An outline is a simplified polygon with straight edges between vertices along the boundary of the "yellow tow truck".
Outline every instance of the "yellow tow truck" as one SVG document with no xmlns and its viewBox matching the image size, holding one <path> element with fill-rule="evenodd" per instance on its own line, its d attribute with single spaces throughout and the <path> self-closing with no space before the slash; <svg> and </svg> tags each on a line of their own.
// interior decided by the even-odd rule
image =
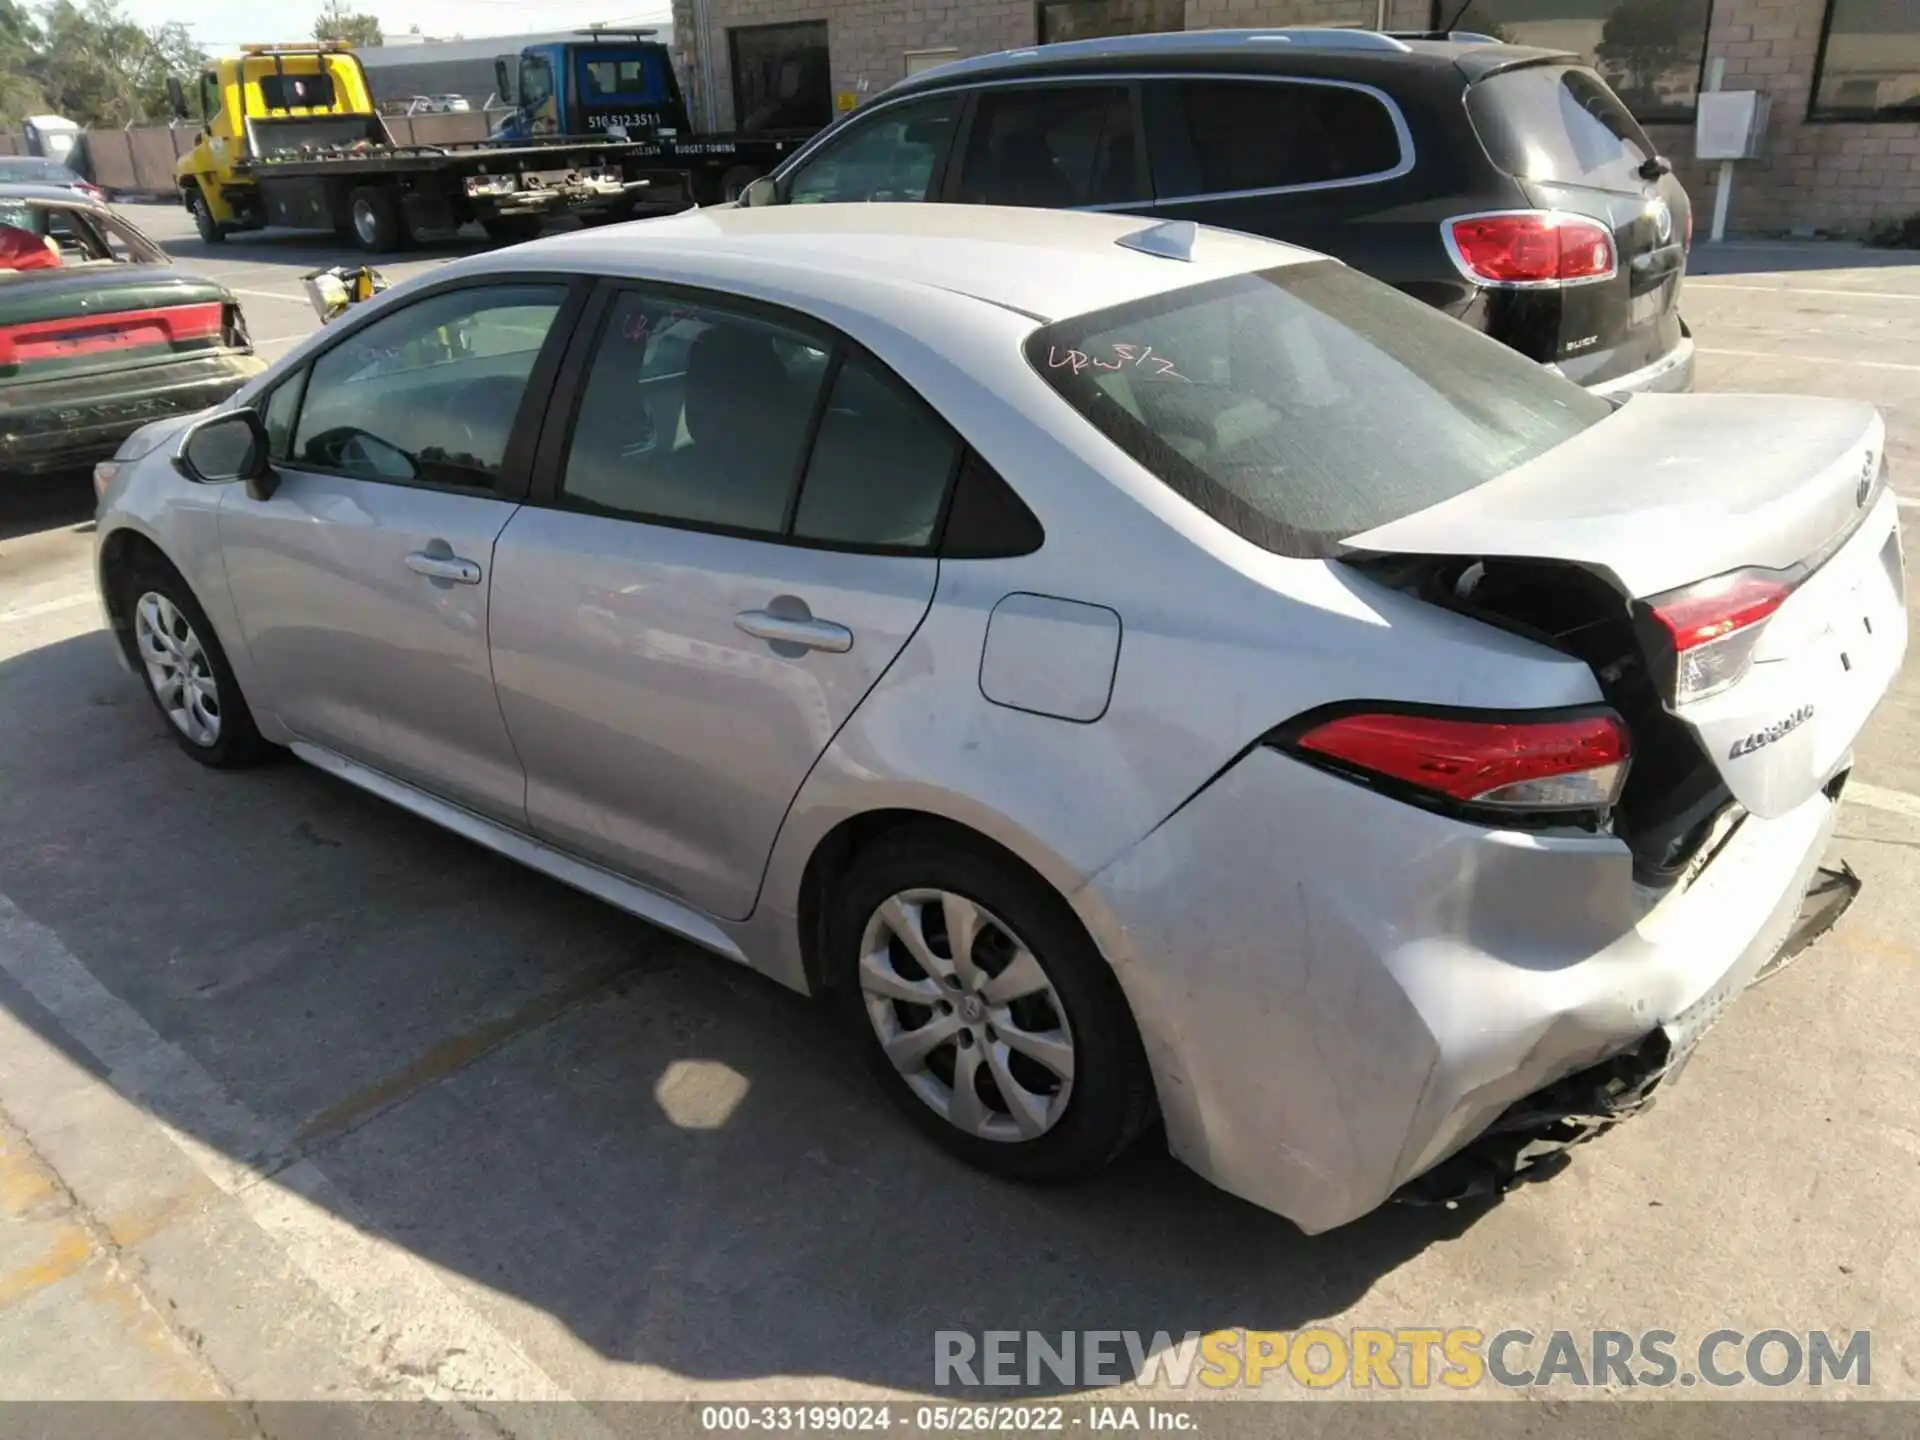
<svg viewBox="0 0 1920 1440">
<path fill-rule="evenodd" d="M 180 192 L 203 240 L 216 244 L 235 231 L 279 227 L 332 230 L 370 253 L 396 251 L 415 238 L 454 231 L 472 220 L 503 243 L 532 237 L 550 215 L 576 214 L 588 222 L 629 216 L 651 182 L 641 175 L 643 146 L 607 135 L 522 142 L 482 141 L 457 145 L 396 145 L 372 99 L 364 68 L 350 47 L 332 41 L 306 44 L 242 46 L 240 54 L 211 61 L 197 80 L 203 128 L 175 169 Z M 186 87 L 174 76 L 167 83 L 174 114 L 188 117 Z"/>
</svg>

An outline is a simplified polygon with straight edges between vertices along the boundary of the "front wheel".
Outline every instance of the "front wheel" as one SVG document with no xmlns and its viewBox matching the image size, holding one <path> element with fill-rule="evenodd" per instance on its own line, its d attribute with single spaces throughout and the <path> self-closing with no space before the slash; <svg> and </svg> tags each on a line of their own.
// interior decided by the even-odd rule
<svg viewBox="0 0 1920 1440">
<path fill-rule="evenodd" d="M 227 228 L 214 219 L 204 194 L 197 186 L 187 198 L 187 207 L 194 221 L 199 238 L 206 244 L 224 243 L 228 233 Z"/>
<path fill-rule="evenodd" d="M 190 757 L 213 768 L 238 768 L 262 761 L 272 750 L 259 734 L 240 688 L 209 621 L 185 583 L 168 568 L 157 565 L 133 570 L 120 584 L 121 607 L 132 629 L 135 655 L 145 690 L 168 723 L 173 738 Z"/>
<path fill-rule="evenodd" d="M 1149 1124 L 1154 1110 L 1151 1078 L 1136 1027 L 1117 981 L 1066 903 L 1033 874 L 932 827 L 893 833 L 858 857 L 835 898 L 827 933 L 829 981 L 880 1082 L 922 1132 L 970 1164 L 1022 1180 L 1062 1180 L 1093 1174 L 1115 1160 Z"/>
</svg>

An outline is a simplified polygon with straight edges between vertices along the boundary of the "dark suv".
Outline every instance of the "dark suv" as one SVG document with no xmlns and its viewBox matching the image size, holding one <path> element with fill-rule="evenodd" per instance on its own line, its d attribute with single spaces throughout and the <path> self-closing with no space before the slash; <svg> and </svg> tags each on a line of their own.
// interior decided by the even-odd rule
<svg viewBox="0 0 1920 1440">
<path fill-rule="evenodd" d="M 1049 45 L 959 61 L 905 80 L 819 137 L 745 195 L 747 205 L 836 201 L 931 201 L 1113 210 L 1206 223 L 1292 242 L 1335 256 L 1445 311 L 1603 394 L 1691 388 L 1694 347 L 1677 309 L 1692 221 L 1687 195 L 1617 95 L 1576 56 L 1464 36 L 1414 37 L 1349 29 L 1179 32 Z"/>
</svg>

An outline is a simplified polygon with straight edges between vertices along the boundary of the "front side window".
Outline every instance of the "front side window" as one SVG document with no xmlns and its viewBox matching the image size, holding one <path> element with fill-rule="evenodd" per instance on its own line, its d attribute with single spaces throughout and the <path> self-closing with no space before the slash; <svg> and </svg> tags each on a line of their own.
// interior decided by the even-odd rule
<svg viewBox="0 0 1920 1440">
<path fill-rule="evenodd" d="M 1817 119 L 1920 120 L 1920 7 L 1911 0 L 1829 0 L 1826 34 L 1810 112 Z"/>
<path fill-rule="evenodd" d="M 524 56 L 520 62 L 519 83 L 520 102 L 523 107 L 532 108 L 544 103 L 553 96 L 553 71 L 548 59 L 538 56 Z"/>
<path fill-rule="evenodd" d="M 978 100 L 954 199 L 962 203 L 1061 208 L 1127 203 L 1144 198 L 1138 179 L 1138 151 L 1130 92 L 1121 86 L 1061 85 L 1029 90 L 987 90 Z"/>
<path fill-rule="evenodd" d="M 804 162 L 788 182 L 786 198 L 790 204 L 877 201 L 927 201 L 959 113 L 960 99 L 951 95 L 895 105 L 857 123 Z"/>
<path fill-rule="evenodd" d="M 1351 87 L 1270 81 L 1208 81 L 1183 82 L 1176 86 L 1180 110 L 1184 116 L 1200 192 L 1214 194 L 1351 181 L 1394 171 L 1404 159 L 1399 134 L 1385 105 L 1373 95 Z"/>
<path fill-rule="evenodd" d="M 367 479 L 489 489 L 498 478 L 527 383 L 566 292 L 554 285 L 502 286 L 448 292 L 416 302 L 361 327 L 313 362 L 288 462 Z"/>
<path fill-rule="evenodd" d="M 1332 261 L 1319 261 L 1226 278 L 1044 327 L 1027 342 L 1028 361 L 1061 397 L 1133 459 L 1198 508 L 1255 543 L 1284 556 L 1333 555 L 1346 538 L 1449 499 L 1557 446 L 1610 413 L 1609 404 L 1439 312 Z"/>
<path fill-rule="evenodd" d="M 1450 23 L 1453 28 L 1488 33 L 1501 40 L 1579 54 L 1600 73 L 1641 120 L 1689 120 L 1694 112 L 1712 7 L 1711 0 L 1473 0 L 1457 14 L 1457 0 L 1439 0 L 1433 24 Z M 1911 0 L 1879 0 L 1892 10 Z"/>
</svg>

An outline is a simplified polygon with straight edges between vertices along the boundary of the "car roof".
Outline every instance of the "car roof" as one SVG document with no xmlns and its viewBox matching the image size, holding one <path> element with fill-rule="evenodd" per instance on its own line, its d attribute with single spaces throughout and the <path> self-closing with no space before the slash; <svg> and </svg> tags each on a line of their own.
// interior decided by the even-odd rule
<svg viewBox="0 0 1920 1440">
<path fill-rule="evenodd" d="M 63 186 L 42 183 L 14 182 L 0 182 L 0 199 L 22 200 L 91 211 L 103 211 L 105 207 L 90 197 Z"/>
<path fill-rule="evenodd" d="M 564 233 L 460 263 L 476 269 L 568 269 L 727 288 L 742 281 L 777 280 L 780 289 L 802 303 L 859 308 L 878 286 L 954 293 L 1046 322 L 1230 275 L 1323 259 L 1318 253 L 1241 233 L 1133 215 L 961 205 L 862 203 L 699 209 L 627 225 Z M 1159 232 L 1147 242 L 1187 257 L 1171 258 L 1121 243 Z"/>
<path fill-rule="evenodd" d="M 1458 84 L 1476 81 L 1500 70 L 1549 61 L 1579 61 L 1571 52 L 1470 39 L 1421 38 L 1337 27 L 1270 27 L 1154 33 L 1055 43 L 1008 50 L 958 60 L 921 72 L 888 88 L 887 97 L 1003 78 L 1052 78 L 1148 68 L 1158 71 L 1220 71 L 1338 77 L 1374 81 L 1420 74 Z"/>
</svg>

